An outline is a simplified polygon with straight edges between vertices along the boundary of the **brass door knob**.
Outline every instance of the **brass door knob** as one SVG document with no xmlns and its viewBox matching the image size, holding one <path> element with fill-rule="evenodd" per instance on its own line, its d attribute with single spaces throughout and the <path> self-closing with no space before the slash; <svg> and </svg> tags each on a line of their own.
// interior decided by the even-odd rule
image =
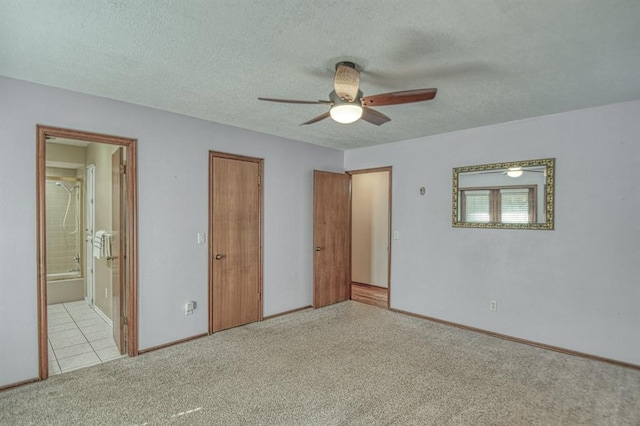
<svg viewBox="0 0 640 426">
<path fill-rule="evenodd" d="M 217 255 L 216 253 L 215 259 L 217 260 L 221 260 L 223 257 L 223 255 L 219 253 Z"/>
<path fill-rule="evenodd" d="M 318 252 L 322 250 L 323 249 L 319 246 L 316 246 L 315 251 L 319 251 Z"/>
</svg>

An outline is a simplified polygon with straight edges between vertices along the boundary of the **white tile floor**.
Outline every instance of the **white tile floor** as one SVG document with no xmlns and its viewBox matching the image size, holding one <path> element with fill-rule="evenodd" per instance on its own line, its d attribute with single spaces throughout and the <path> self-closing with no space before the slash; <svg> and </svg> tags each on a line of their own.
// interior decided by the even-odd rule
<svg viewBox="0 0 640 426">
<path fill-rule="evenodd" d="M 112 327 L 92 308 L 84 300 L 58 304 L 48 305 L 49 375 L 59 374 L 101 363 L 118 358 L 122 356 L 117 348 L 112 335 Z"/>
</svg>

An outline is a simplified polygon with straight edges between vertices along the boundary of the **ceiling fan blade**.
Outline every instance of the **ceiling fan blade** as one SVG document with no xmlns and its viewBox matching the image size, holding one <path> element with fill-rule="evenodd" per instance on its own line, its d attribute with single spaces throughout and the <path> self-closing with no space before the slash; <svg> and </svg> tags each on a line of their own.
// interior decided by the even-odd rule
<svg viewBox="0 0 640 426">
<path fill-rule="evenodd" d="M 326 112 L 308 121 L 301 124 L 302 125 L 306 125 L 315 123 L 325 119 L 329 117 L 330 115 L 329 111 Z"/>
<path fill-rule="evenodd" d="M 334 79 L 334 90 L 340 99 L 350 102 L 354 101 L 358 95 L 359 87 L 360 73 L 352 62 L 343 62 L 338 64 L 337 63 Z"/>
<path fill-rule="evenodd" d="M 365 107 L 362 114 L 361 119 L 378 126 L 383 124 L 391 120 L 390 118 L 383 114 L 377 111 L 370 108 Z"/>
<path fill-rule="evenodd" d="M 316 101 L 294 100 L 288 99 L 266 98 L 259 97 L 258 99 L 263 101 L 278 102 L 282 103 L 303 104 L 331 104 L 334 102 L 320 100 Z"/>
<path fill-rule="evenodd" d="M 361 100 L 363 106 L 375 106 L 392 105 L 416 102 L 431 100 L 436 96 L 437 88 L 430 88 L 428 89 L 419 89 L 386 93 L 364 97 Z"/>
</svg>

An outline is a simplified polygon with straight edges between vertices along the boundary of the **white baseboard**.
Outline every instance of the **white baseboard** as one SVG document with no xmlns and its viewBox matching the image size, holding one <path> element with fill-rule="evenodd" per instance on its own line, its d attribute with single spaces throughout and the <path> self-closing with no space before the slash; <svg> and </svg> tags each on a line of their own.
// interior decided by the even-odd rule
<svg viewBox="0 0 640 426">
<path fill-rule="evenodd" d="M 111 319 L 109 319 L 107 315 L 102 312 L 98 307 L 97 305 L 93 305 L 93 308 L 98 315 L 102 318 L 112 327 L 113 327 L 113 323 Z"/>
</svg>

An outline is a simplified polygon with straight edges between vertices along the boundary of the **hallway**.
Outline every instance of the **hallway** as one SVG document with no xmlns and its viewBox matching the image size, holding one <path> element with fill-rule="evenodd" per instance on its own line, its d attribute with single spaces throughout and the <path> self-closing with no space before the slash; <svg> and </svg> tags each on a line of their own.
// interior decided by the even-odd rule
<svg viewBox="0 0 640 426">
<path fill-rule="evenodd" d="M 113 339 L 111 326 L 92 308 L 84 301 L 77 301 L 50 305 L 48 307 L 48 331 L 49 353 L 49 375 L 59 374 L 94 365 L 122 357 Z"/>
<path fill-rule="evenodd" d="M 388 307 L 388 289 L 386 288 L 357 283 L 352 283 L 351 288 L 351 300 L 387 309 Z"/>
</svg>

